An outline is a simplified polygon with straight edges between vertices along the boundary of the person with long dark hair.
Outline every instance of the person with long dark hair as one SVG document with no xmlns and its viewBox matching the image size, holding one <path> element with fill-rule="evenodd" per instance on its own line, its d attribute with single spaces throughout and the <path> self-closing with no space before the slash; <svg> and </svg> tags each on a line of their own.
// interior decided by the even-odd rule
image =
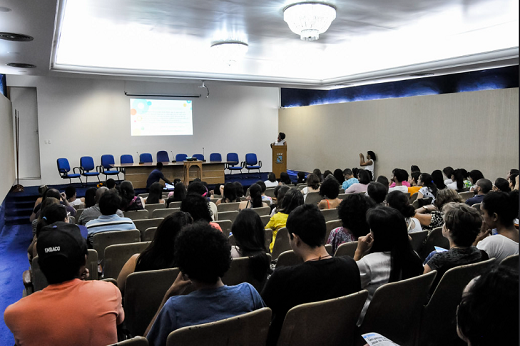
<svg viewBox="0 0 520 346">
<path fill-rule="evenodd" d="M 237 197 L 234 183 L 229 182 L 222 186 L 221 184 L 221 190 L 222 198 L 218 200 L 217 200 L 215 204 L 218 205 L 222 203 L 227 203 L 240 202 L 240 199 Z"/>
<path fill-rule="evenodd" d="M 371 173 L 370 181 L 371 180 L 375 179 L 375 161 L 377 160 L 376 155 L 373 151 L 367 151 L 366 162 L 364 156 L 361 152 L 359 155 L 360 159 L 360 166 L 365 167 L 363 168 Z"/>
<path fill-rule="evenodd" d="M 492 188 L 493 191 L 498 192 L 498 191 L 507 192 L 507 193 L 511 191 L 511 188 L 509 182 L 505 179 L 500 177 L 495 180 L 495 181 Z"/>
<path fill-rule="evenodd" d="M 359 170 L 357 178 L 358 178 L 359 183 L 355 183 L 350 186 L 345 192 L 347 194 L 365 192 L 367 191 L 368 184 L 370 183 L 370 173 L 367 171 L 363 170 Z"/>
<path fill-rule="evenodd" d="M 235 181 L 233 184 L 235 185 L 235 189 L 236 193 L 238 199 L 242 199 L 240 198 L 244 197 L 244 191 L 243 186 L 239 181 Z"/>
<path fill-rule="evenodd" d="M 239 206 L 239 210 L 241 210 L 251 208 L 257 208 L 261 207 L 268 206 L 268 204 L 262 201 L 262 188 L 259 184 L 255 183 L 250 186 L 249 191 L 249 199 L 245 201 L 240 202 Z"/>
<path fill-rule="evenodd" d="M 477 180 L 484 179 L 484 176 L 480 170 L 473 170 L 468 173 L 468 179 L 472 185 L 470 188 L 470 191 L 473 191 L 476 187 Z"/>
<path fill-rule="evenodd" d="M 413 206 L 409 202 L 409 196 L 406 194 L 399 191 L 393 191 L 388 194 L 386 199 L 389 206 L 397 210 L 402 214 L 405 219 L 407 226 L 407 231 L 410 233 L 422 231 L 421 225 L 418 219 L 415 218 L 415 210 Z"/>
<path fill-rule="evenodd" d="M 281 207 L 283 199 L 285 195 L 285 193 L 291 188 L 287 185 L 280 185 L 275 188 L 274 193 L 276 197 L 276 204 L 270 205 L 273 207 L 270 214 L 270 217 L 274 216 L 278 210 L 278 207 Z"/>
<path fill-rule="evenodd" d="M 97 201 L 96 200 L 96 194 L 97 188 L 93 187 L 89 188 L 88 188 L 85 193 L 85 209 L 91 207 L 95 205 Z"/>
<path fill-rule="evenodd" d="M 313 192 L 319 192 L 320 183 L 320 179 L 319 176 L 314 173 L 312 173 L 307 176 L 307 178 L 306 182 L 307 186 L 302 189 L 301 192 L 304 195 L 304 201 L 308 193 Z"/>
<path fill-rule="evenodd" d="M 421 186 L 417 196 L 417 199 L 422 199 L 431 198 L 431 202 L 430 202 L 432 205 L 435 201 L 437 194 L 438 189 L 433 180 L 430 174 L 426 173 L 421 173 L 421 174 L 418 181 L 418 185 Z"/>
<path fill-rule="evenodd" d="M 345 178 L 341 169 L 338 168 L 334 170 L 333 175 L 336 179 L 340 185 L 341 186 L 345 180 Z"/>
<path fill-rule="evenodd" d="M 232 226 L 231 231 L 237 245 L 232 247 L 231 254 L 233 258 L 252 256 L 261 253 L 265 254 L 267 252 L 265 246 L 265 233 L 263 224 L 258 213 L 250 209 L 245 209 L 239 213 Z"/>
<path fill-rule="evenodd" d="M 159 203 L 164 204 L 165 202 L 166 201 L 162 198 L 162 194 L 163 188 L 162 184 L 158 182 L 156 182 L 151 185 L 149 189 L 149 193 L 148 197 L 143 201 L 148 204 L 155 204 Z"/>
<path fill-rule="evenodd" d="M 176 266 L 174 258 L 174 251 L 175 241 L 182 228 L 186 225 L 193 223 L 193 219 L 189 213 L 179 211 L 165 217 L 162 222 L 158 226 L 152 241 L 146 249 L 139 254 L 134 254 L 125 264 L 121 270 L 117 278 L 118 286 L 123 293 L 126 280 L 129 274 L 134 272 L 172 268 Z"/>
<path fill-rule="evenodd" d="M 297 188 L 290 188 L 285 194 L 281 205 L 277 213 L 273 216 L 265 227 L 267 229 L 273 229 L 272 240 L 270 244 L 269 251 L 272 252 L 278 230 L 286 226 L 287 219 L 291 211 L 304 203 L 303 195 L 301 193 Z"/>
<path fill-rule="evenodd" d="M 177 182 L 174 187 L 173 196 L 169 197 L 167 201 L 166 202 L 167 208 L 171 202 L 177 202 L 182 201 L 186 197 L 187 193 L 185 185 L 181 182 Z"/>
<path fill-rule="evenodd" d="M 129 181 L 123 181 L 120 185 L 119 193 L 121 198 L 121 205 L 120 209 L 123 211 L 140 210 L 144 209 L 145 201 L 139 196 L 135 196 L 135 192 L 133 186 L 133 184 Z"/>
<path fill-rule="evenodd" d="M 368 290 L 369 295 L 361 313 L 360 319 L 357 323 L 361 323 L 376 289 L 382 285 L 389 282 L 395 282 L 417 276 L 423 274 L 423 268 L 421 260 L 417 254 L 412 249 L 407 230 L 407 226 L 404 218 L 399 211 L 389 207 L 378 207 L 369 210 L 367 213 L 367 221 L 370 228 L 370 234 L 358 238 L 358 246 L 355 253 L 354 258 L 357 262 L 360 271 L 361 287 Z"/>
<path fill-rule="evenodd" d="M 451 183 L 453 183 L 453 181 L 451 178 L 453 174 L 454 170 L 451 166 L 446 166 L 442 171 L 446 178 L 444 181 L 444 182 L 446 186 Z"/>
<path fill-rule="evenodd" d="M 443 177 L 443 174 L 441 170 L 435 170 L 431 173 L 432 179 L 438 190 L 442 190 L 442 189 L 446 188 Z"/>
<path fill-rule="evenodd" d="M 457 169 L 452 172 L 451 178 L 452 182 L 453 183 L 446 184 L 448 188 L 457 191 L 462 192 L 464 189 L 465 182 L 464 184 L 465 177 L 463 172 L 461 169 Z"/>
</svg>

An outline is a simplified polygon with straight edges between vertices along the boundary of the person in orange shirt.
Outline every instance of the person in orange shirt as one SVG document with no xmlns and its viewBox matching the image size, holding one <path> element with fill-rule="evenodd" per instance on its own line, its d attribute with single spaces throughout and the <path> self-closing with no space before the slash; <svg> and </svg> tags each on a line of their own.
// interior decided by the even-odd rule
<svg viewBox="0 0 520 346">
<path fill-rule="evenodd" d="M 412 173 L 411 171 L 410 177 L 408 182 L 410 183 L 410 187 L 408 187 L 408 192 L 410 195 L 410 196 L 419 191 L 422 186 L 418 186 L 418 180 L 421 173 L 420 171 L 413 171 Z"/>
<path fill-rule="evenodd" d="M 63 346 L 67 345 L 92 346 L 113 344 L 117 342 L 117 325 L 123 322 L 124 316 L 120 291 L 114 284 L 101 281 L 84 281 L 79 278 L 88 276 L 88 271 L 85 267 L 88 254 L 86 240 L 82 237 L 79 226 L 63 222 L 58 222 L 42 228 L 38 236 L 37 248 L 39 265 L 49 284 L 45 289 L 34 293 L 7 307 L 4 313 L 4 321 L 13 334 L 17 345 L 46 345 Z"/>
</svg>

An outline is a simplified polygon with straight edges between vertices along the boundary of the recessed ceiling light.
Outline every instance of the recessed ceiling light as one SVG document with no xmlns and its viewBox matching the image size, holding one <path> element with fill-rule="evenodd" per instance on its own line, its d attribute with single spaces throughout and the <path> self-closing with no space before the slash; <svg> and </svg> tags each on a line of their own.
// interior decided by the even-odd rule
<svg viewBox="0 0 520 346">
<path fill-rule="evenodd" d="M 0 39 L 2 39 L 10 41 L 19 41 L 23 42 L 32 41 L 33 39 L 33 37 L 28 35 L 12 33 L 4 32 L 0 32 Z"/>
<path fill-rule="evenodd" d="M 12 11 L 10 8 L 6 7 L 0 7 L 0 12 L 8 12 Z"/>
<path fill-rule="evenodd" d="M 25 63 L 8 63 L 7 66 L 21 68 L 36 68 L 36 66 L 31 64 Z"/>
</svg>

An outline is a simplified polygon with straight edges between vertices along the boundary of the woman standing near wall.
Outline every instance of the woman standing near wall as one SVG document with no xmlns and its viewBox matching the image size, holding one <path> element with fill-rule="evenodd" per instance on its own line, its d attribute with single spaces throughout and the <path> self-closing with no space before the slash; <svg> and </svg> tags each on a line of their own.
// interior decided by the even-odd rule
<svg viewBox="0 0 520 346">
<path fill-rule="evenodd" d="M 365 169 L 366 170 L 371 172 L 371 176 L 370 180 L 374 180 L 375 175 L 375 171 L 374 169 L 375 165 L 376 157 L 375 153 L 372 151 L 368 151 L 367 153 L 366 162 L 364 156 L 361 152 L 359 155 L 360 159 L 360 166 L 364 167 Z"/>
</svg>

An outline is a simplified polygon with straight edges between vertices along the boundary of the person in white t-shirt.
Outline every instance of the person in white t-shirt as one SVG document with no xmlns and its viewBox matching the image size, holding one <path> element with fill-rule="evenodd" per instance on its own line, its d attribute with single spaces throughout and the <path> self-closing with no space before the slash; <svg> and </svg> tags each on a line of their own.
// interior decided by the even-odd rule
<svg viewBox="0 0 520 346">
<path fill-rule="evenodd" d="M 519 203 L 519 192 L 516 190 L 509 193 L 501 192 L 489 192 L 484 198 L 481 204 L 481 209 L 484 222 L 483 229 L 475 241 L 477 248 L 486 252 L 490 258 L 495 257 L 497 262 L 499 262 L 508 256 L 519 253 L 519 231 L 514 225 L 514 219 L 518 217 Z M 497 234 L 491 235 L 492 229 L 496 228 Z"/>
<path fill-rule="evenodd" d="M 276 179 L 275 173 L 271 172 L 268 174 L 268 180 L 264 181 L 264 183 L 267 188 L 274 187 L 278 186 L 279 184 L 279 183 Z"/>
<path fill-rule="evenodd" d="M 408 193 L 408 187 L 404 185 L 403 186 L 403 181 L 407 181 L 408 176 L 407 172 L 404 169 L 396 168 L 392 171 L 392 176 L 391 180 L 395 183 L 394 187 L 389 188 L 389 193 L 393 191 L 399 191 L 404 193 Z"/>
<path fill-rule="evenodd" d="M 286 138 L 285 133 L 281 132 L 280 132 L 278 136 L 277 141 L 273 143 L 271 143 L 271 148 L 273 145 L 276 146 L 286 145 L 285 136 Z"/>
<path fill-rule="evenodd" d="M 371 173 L 371 179 L 369 180 L 373 181 L 375 178 L 375 172 L 374 168 L 375 166 L 376 156 L 374 152 L 372 151 L 368 151 L 367 153 L 366 162 L 364 156 L 361 152 L 359 155 L 360 159 L 360 164 L 363 168 Z"/>
<path fill-rule="evenodd" d="M 83 204 L 84 204 L 84 199 L 77 198 L 76 190 L 75 187 L 71 186 L 68 186 L 65 190 L 65 192 L 66 198 L 70 206 L 79 206 Z"/>
</svg>

